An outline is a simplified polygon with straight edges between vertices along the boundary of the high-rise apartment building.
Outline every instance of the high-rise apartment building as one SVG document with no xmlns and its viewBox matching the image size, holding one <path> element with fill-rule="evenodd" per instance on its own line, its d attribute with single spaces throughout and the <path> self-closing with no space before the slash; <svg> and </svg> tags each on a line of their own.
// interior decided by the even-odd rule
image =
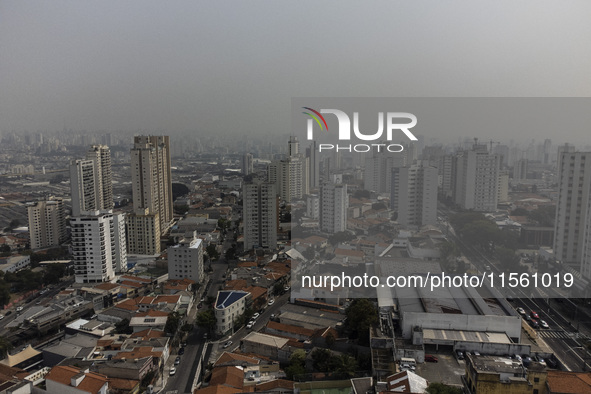
<svg viewBox="0 0 591 394">
<path fill-rule="evenodd" d="M 197 238 L 196 232 L 188 232 L 178 245 L 168 247 L 168 267 L 169 279 L 182 279 L 187 278 L 201 284 L 204 278 L 203 249 L 203 243 L 201 239 Z"/>
<path fill-rule="evenodd" d="M 133 205 L 134 211 L 128 218 L 128 246 L 130 254 L 155 254 L 160 253 L 160 236 L 167 231 L 173 218 L 173 211 L 170 150 L 169 136 L 134 136 L 134 146 L 131 150 L 131 166 Z"/>
<path fill-rule="evenodd" d="M 286 159 L 270 162 L 268 169 L 268 181 L 277 185 L 277 191 L 282 200 L 289 203 L 294 199 L 301 199 L 305 193 L 304 190 L 304 169 L 306 168 L 304 160 L 300 157 L 291 157 Z"/>
<path fill-rule="evenodd" d="M 315 189 L 319 187 L 320 182 L 319 161 L 317 155 L 318 154 L 316 141 L 312 141 L 311 145 L 306 150 L 306 157 L 308 160 L 308 181 L 310 189 Z"/>
<path fill-rule="evenodd" d="M 409 167 L 394 168 L 392 172 L 392 177 L 391 208 L 398 212 L 398 222 L 403 225 L 420 226 L 431 224 L 435 224 L 437 220 L 437 201 L 438 179 L 438 171 L 436 167 L 417 165 L 413 165 Z"/>
<path fill-rule="evenodd" d="M 58 246 L 65 241 L 67 235 L 66 232 L 65 213 L 62 199 L 52 197 L 45 201 L 40 201 L 33 205 L 28 207 L 28 218 L 30 238 L 30 246 L 32 250 L 56 246 Z"/>
<path fill-rule="evenodd" d="M 500 166 L 500 156 L 495 154 L 490 154 L 487 150 L 486 145 L 479 145 L 475 144 L 472 150 L 463 151 L 458 153 L 455 157 L 454 162 L 454 202 L 464 209 L 472 209 L 478 211 L 495 211 L 497 207 L 498 189 L 497 191 Z"/>
<path fill-rule="evenodd" d="M 364 175 L 364 189 L 377 192 L 378 193 L 390 193 L 391 187 L 392 170 L 395 168 L 404 167 L 406 164 L 406 150 L 398 153 L 378 152 L 374 152 L 370 157 L 366 157 Z"/>
<path fill-rule="evenodd" d="M 245 153 L 242 157 L 241 168 L 242 166 L 242 171 L 243 175 L 249 175 L 253 173 L 253 155 L 249 153 Z"/>
<path fill-rule="evenodd" d="M 558 188 L 559 194 L 556 209 L 554 240 L 553 248 L 556 259 L 583 271 L 588 271 L 588 268 L 580 269 L 585 241 L 585 227 L 589 214 L 589 204 L 591 180 L 591 152 L 570 152 L 563 150 L 559 158 L 558 167 L 560 171 L 558 175 Z"/>
<path fill-rule="evenodd" d="M 513 170 L 513 179 L 516 180 L 526 180 L 527 178 L 528 164 L 528 159 L 519 159 L 515 164 Z"/>
<path fill-rule="evenodd" d="M 320 209 L 320 230 L 325 233 L 332 234 L 342 231 L 345 231 L 347 227 L 347 217 L 348 201 L 347 184 L 323 183 L 320 188 L 319 211 Z"/>
<path fill-rule="evenodd" d="M 78 217 L 72 217 L 70 221 L 72 241 L 72 251 L 75 268 L 75 279 L 77 283 L 88 283 L 103 282 L 112 280 L 117 272 L 126 271 L 127 259 L 126 242 L 124 229 L 125 221 L 123 214 L 114 214 L 109 210 L 103 211 L 88 212 Z"/>
<path fill-rule="evenodd" d="M 109 210 L 113 208 L 113 194 L 112 181 L 111 158 L 111 153 L 109 147 L 104 145 L 94 145 L 86 152 L 86 159 L 91 160 L 95 163 L 96 171 L 99 187 L 100 194 L 102 195 L 101 199 L 102 205 L 97 209 L 104 209 Z"/>
<path fill-rule="evenodd" d="M 275 249 L 277 245 L 278 215 L 278 206 L 277 189 L 274 183 L 257 181 L 243 186 L 243 212 L 244 234 L 244 246 L 245 250 L 260 247 Z"/>
<path fill-rule="evenodd" d="M 110 210 L 113 206 L 113 199 L 110 149 L 106 146 L 102 145 L 94 145 L 88 151 L 85 159 L 79 160 L 73 160 L 70 164 L 70 174 L 72 205 L 72 216 L 79 216 L 84 211 Z"/>
</svg>

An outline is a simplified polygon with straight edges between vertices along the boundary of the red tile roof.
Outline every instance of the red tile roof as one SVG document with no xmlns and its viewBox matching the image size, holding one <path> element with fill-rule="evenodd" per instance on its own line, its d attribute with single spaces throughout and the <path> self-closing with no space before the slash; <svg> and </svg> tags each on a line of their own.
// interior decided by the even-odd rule
<svg viewBox="0 0 591 394">
<path fill-rule="evenodd" d="M 76 388 L 82 391 L 86 391 L 93 394 L 98 393 L 101 388 L 106 384 L 108 380 L 107 376 L 101 374 L 90 372 L 85 372 L 77 368 L 70 366 L 54 366 L 44 379 L 60 383 L 66 385 L 71 386 L 71 378 L 80 373 L 84 373 L 84 378 Z"/>
<path fill-rule="evenodd" d="M 233 394 L 240 393 L 243 391 L 242 390 L 222 385 L 211 385 L 207 387 L 200 389 L 195 389 L 193 393 L 196 394 Z"/>
<path fill-rule="evenodd" d="M 547 385 L 550 392 L 565 394 L 586 394 L 591 393 L 591 372 L 582 373 L 559 371 L 547 371 Z"/>
<path fill-rule="evenodd" d="M 233 387 L 239 389 L 243 389 L 244 379 L 244 371 L 241 369 L 234 366 L 230 366 L 226 367 L 218 367 L 214 368 L 212 372 L 212 376 L 210 381 L 210 385 L 216 385 L 220 384 Z"/>
</svg>

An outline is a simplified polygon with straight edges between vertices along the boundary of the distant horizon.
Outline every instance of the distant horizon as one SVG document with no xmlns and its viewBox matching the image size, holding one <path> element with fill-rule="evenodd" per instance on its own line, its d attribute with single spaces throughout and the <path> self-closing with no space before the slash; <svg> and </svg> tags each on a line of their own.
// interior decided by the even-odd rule
<svg viewBox="0 0 591 394">
<path fill-rule="evenodd" d="M 569 0 L 568 5 L 551 1 L 500 1 L 485 5 L 463 0 L 415 2 L 314 2 L 280 3 L 264 0 L 241 3 L 227 3 L 179 0 L 170 2 L 139 1 L 87 3 L 68 0 L 43 1 L 29 0 L 0 2 L 0 45 L 3 55 L 0 59 L 0 131 L 18 133 L 69 129 L 122 131 L 147 130 L 151 133 L 192 133 L 202 136 L 235 135 L 271 135 L 282 129 L 289 133 L 290 100 L 297 97 L 591 97 L 591 80 L 587 78 L 591 60 L 586 37 L 591 37 L 591 2 Z M 584 142 L 587 137 L 565 129 L 560 132 L 564 141 Z M 511 132 L 501 130 L 495 139 L 512 139 Z M 524 140 L 546 136 L 527 135 Z"/>
</svg>

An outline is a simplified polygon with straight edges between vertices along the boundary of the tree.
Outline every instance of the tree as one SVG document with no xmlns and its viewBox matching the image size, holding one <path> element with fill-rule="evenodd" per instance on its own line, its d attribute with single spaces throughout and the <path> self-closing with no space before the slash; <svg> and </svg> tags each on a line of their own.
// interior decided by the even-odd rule
<svg viewBox="0 0 591 394">
<path fill-rule="evenodd" d="M 173 201 L 177 199 L 179 197 L 187 195 L 190 191 L 188 187 L 185 185 L 181 183 L 172 183 L 172 187 Z"/>
<path fill-rule="evenodd" d="M 329 349 L 333 347 L 336 341 L 335 334 L 334 336 L 333 332 L 328 332 L 328 334 L 326 336 L 325 341 L 326 345 Z"/>
<path fill-rule="evenodd" d="M 196 318 L 196 325 L 205 329 L 210 330 L 215 327 L 216 323 L 216 318 L 214 313 L 213 310 L 209 309 L 199 313 Z"/>
<path fill-rule="evenodd" d="M 357 368 L 357 361 L 352 357 L 346 354 L 341 354 L 337 359 L 337 366 L 335 371 L 343 378 L 349 379 L 353 377 Z"/>
<path fill-rule="evenodd" d="M 342 231 L 334 234 L 329 237 L 329 241 L 332 245 L 336 245 L 339 243 L 346 242 L 355 239 L 355 235 L 347 231 Z"/>
<path fill-rule="evenodd" d="M 328 372 L 330 369 L 330 361 L 333 356 L 330 350 L 322 348 L 318 348 L 312 352 L 311 356 L 312 360 L 312 364 L 315 371 L 324 372 Z"/>
<path fill-rule="evenodd" d="M 177 331 L 179 327 L 181 321 L 181 317 L 179 313 L 177 312 L 171 312 L 168 316 L 164 329 L 164 330 L 168 335 L 173 336 Z"/>
<path fill-rule="evenodd" d="M 431 383 L 427 388 L 427 393 L 430 394 L 462 394 L 463 391 L 460 388 L 447 385 L 440 383 L 436 382 L 438 383 Z"/>
<path fill-rule="evenodd" d="M 276 283 L 273 288 L 273 293 L 276 297 L 285 293 L 284 286 L 280 283 Z"/>
<path fill-rule="evenodd" d="M 133 329 L 130 326 L 130 320 L 126 318 L 121 321 L 116 323 L 115 324 L 115 331 L 120 334 L 129 334 L 133 333 Z"/>
<path fill-rule="evenodd" d="M 288 380 L 294 380 L 295 376 L 301 375 L 306 373 L 305 364 L 306 354 L 304 350 L 298 348 L 291 356 L 289 362 L 289 366 L 285 368 L 285 372 Z"/>
<path fill-rule="evenodd" d="M 1 280 L 0 283 L 0 305 L 2 306 L 7 305 L 10 301 L 11 294 L 10 293 L 10 288 L 8 284 L 3 280 Z"/>
<path fill-rule="evenodd" d="M 356 190 L 353 194 L 353 197 L 357 199 L 366 198 L 370 198 L 371 194 L 370 191 L 366 190 L 358 189 L 360 190 Z"/>
<path fill-rule="evenodd" d="M 13 348 L 13 346 L 11 342 L 4 337 L 0 337 L 0 356 L 4 359 Z"/>
<path fill-rule="evenodd" d="M 352 330 L 352 338 L 359 338 L 360 344 L 369 344 L 369 330 L 372 324 L 378 323 L 378 316 L 376 306 L 368 299 L 354 299 L 345 312 L 347 317 L 346 322 L 347 327 Z"/>
<path fill-rule="evenodd" d="M 220 256 L 219 252 L 218 252 L 215 244 L 210 243 L 206 248 L 206 252 L 209 257 L 212 261 L 216 261 L 219 257 Z"/>
</svg>

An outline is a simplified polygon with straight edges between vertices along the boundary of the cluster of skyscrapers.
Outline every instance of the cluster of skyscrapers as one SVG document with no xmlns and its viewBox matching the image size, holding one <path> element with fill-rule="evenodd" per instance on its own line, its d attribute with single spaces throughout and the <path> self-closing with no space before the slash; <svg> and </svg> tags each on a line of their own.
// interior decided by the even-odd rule
<svg viewBox="0 0 591 394">
<path fill-rule="evenodd" d="M 161 237 L 168 229 L 173 219 L 170 144 L 168 136 L 136 136 L 131 151 L 131 174 L 133 201 L 133 212 L 128 215 L 113 212 L 113 194 L 110 149 L 104 145 L 94 145 L 87 152 L 85 158 L 71 161 L 70 166 L 71 199 L 72 209 L 70 220 L 72 253 L 75 266 L 76 282 L 81 283 L 111 281 L 116 274 L 127 270 L 127 254 L 140 255 L 155 255 L 161 252 Z M 52 199 L 42 201 L 28 208 L 31 249 L 38 249 L 59 245 L 66 240 L 66 218 L 62 199 Z M 188 241 L 191 247 L 198 243 Z"/>
</svg>

